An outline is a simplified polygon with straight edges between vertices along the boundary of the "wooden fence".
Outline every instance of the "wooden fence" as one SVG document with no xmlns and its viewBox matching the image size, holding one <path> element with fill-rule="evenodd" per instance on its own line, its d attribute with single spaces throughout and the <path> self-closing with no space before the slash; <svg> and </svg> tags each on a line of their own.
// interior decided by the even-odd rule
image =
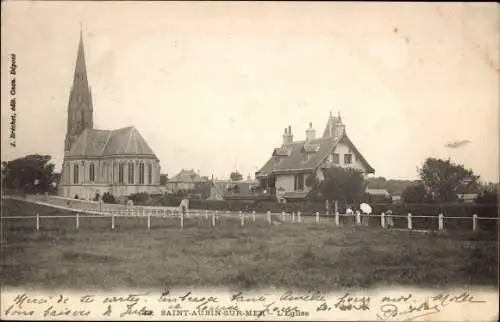
<svg viewBox="0 0 500 322">
<path fill-rule="evenodd" d="M 306 222 L 319 224 L 326 221 L 334 222 L 335 226 L 341 227 L 346 225 L 363 226 L 377 226 L 383 228 L 395 228 L 411 230 L 425 230 L 444 231 L 453 226 L 449 224 L 454 220 L 463 220 L 467 225 L 460 225 L 461 229 L 476 231 L 483 230 L 478 223 L 483 222 L 489 222 L 483 227 L 493 227 L 497 229 L 499 218 L 480 217 L 475 214 L 471 217 L 446 216 L 442 213 L 435 216 L 406 214 L 408 215 L 396 215 L 383 213 L 366 215 L 358 212 L 352 215 L 342 214 L 337 212 L 333 215 L 325 215 L 318 212 L 314 214 L 290 213 L 272 213 L 268 210 L 267 213 L 218 211 L 202 210 L 189 210 L 184 214 L 179 208 L 171 207 L 149 207 L 133 206 L 117 208 L 89 209 L 75 208 L 53 205 L 39 201 L 10 198 L 30 203 L 37 204 L 74 213 L 74 215 L 41 215 L 37 214 L 25 216 L 1 216 L 2 221 L 19 220 L 35 220 L 34 230 L 40 230 L 40 220 L 60 218 L 74 219 L 74 226 L 76 230 L 80 230 L 80 218 L 110 218 L 109 226 L 113 231 L 116 227 L 116 219 L 130 217 L 147 219 L 146 229 L 152 229 L 152 218 L 176 218 L 179 228 L 183 229 L 185 218 L 203 218 L 210 221 L 212 227 L 217 226 L 220 219 L 225 217 L 239 220 L 241 227 L 263 219 L 269 224 L 287 223 L 301 223 Z M 425 228 L 421 223 L 427 221 Z"/>
</svg>

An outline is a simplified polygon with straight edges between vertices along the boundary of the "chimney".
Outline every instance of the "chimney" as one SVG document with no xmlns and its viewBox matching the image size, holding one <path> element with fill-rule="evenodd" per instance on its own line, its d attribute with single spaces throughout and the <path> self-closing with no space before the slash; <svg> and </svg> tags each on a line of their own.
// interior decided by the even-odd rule
<svg viewBox="0 0 500 322">
<path fill-rule="evenodd" d="M 312 127 L 312 122 L 309 123 L 309 127 L 306 131 L 306 142 L 308 143 L 313 140 L 315 139 L 315 131 Z"/>
<path fill-rule="evenodd" d="M 283 136 L 283 145 L 291 144 L 293 141 L 293 135 L 291 133 L 291 126 L 288 126 L 288 130 L 286 127 Z"/>
</svg>

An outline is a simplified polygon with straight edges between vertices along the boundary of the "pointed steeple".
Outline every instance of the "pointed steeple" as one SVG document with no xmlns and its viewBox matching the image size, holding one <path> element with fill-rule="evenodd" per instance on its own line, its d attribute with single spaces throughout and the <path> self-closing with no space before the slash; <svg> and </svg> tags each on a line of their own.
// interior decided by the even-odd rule
<svg viewBox="0 0 500 322">
<path fill-rule="evenodd" d="M 65 142 L 65 151 L 67 152 L 71 149 L 71 145 L 75 142 L 79 135 L 86 129 L 93 129 L 93 107 L 90 88 L 88 82 L 84 50 L 83 41 L 82 28 L 80 28 L 80 37 L 78 46 L 77 57 L 74 71 L 73 84 L 70 91 L 68 107 L 68 117 L 67 130 Z"/>
<path fill-rule="evenodd" d="M 80 36 L 77 55 L 77 58 L 75 66 L 74 76 L 73 83 L 73 87 L 79 86 L 83 89 L 89 89 L 87 75 L 84 50 L 83 41 L 82 29 L 80 29 Z"/>
</svg>

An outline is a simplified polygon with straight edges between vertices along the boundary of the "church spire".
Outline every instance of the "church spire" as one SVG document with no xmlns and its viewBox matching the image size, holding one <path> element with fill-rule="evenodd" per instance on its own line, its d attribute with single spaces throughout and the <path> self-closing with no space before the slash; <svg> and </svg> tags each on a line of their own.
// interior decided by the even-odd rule
<svg viewBox="0 0 500 322">
<path fill-rule="evenodd" d="M 77 55 L 77 60 L 76 60 L 74 76 L 73 82 L 73 86 L 80 85 L 82 89 L 88 89 L 88 84 L 86 68 L 85 57 L 83 42 L 82 27 L 80 29 L 80 36 Z"/>
<path fill-rule="evenodd" d="M 88 82 L 83 41 L 83 37 L 82 28 L 80 28 L 80 36 L 77 53 L 77 57 L 74 72 L 73 83 L 70 92 L 68 107 L 68 117 L 67 130 L 65 142 L 65 151 L 69 151 L 72 145 L 83 131 L 88 128 L 93 129 L 93 108 L 90 88 Z"/>
</svg>

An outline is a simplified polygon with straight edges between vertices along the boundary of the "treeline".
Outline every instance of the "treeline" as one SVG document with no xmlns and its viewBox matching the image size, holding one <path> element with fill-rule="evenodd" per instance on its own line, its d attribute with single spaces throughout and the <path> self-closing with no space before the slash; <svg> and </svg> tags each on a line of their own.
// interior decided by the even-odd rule
<svg viewBox="0 0 500 322">
<path fill-rule="evenodd" d="M 375 177 L 366 179 L 368 189 L 385 189 L 393 196 L 401 196 L 403 192 L 406 188 L 419 182 L 418 180 L 407 180 L 387 179 L 383 177 Z"/>
</svg>

